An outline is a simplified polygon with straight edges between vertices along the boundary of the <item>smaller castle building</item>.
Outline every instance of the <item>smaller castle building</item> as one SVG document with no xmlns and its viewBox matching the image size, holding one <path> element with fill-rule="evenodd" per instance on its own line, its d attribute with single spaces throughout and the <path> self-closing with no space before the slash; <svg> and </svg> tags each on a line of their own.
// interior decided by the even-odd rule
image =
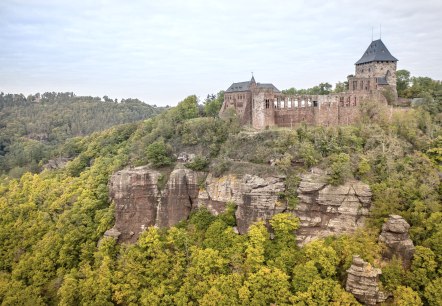
<svg viewBox="0 0 442 306">
<path fill-rule="evenodd" d="M 380 39 L 371 42 L 364 54 L 355 64 L 355 74 L 348 76 L 348 88 L 346 92 L 324 95 L 288 95 L 281 92 L 271 83 L 257 83 L 254 77 L 249 81 L 234 83 L 226 90 L 222 107 L 220 111 L 220 117 L 226 117 L 232 112 L 236 113 L 242 124 L 251 126 L 257 129 L 261 129 L 272 126 L 291 127 L 300 123 L 319 125 L 343 125 L 357 122 L 359 115 L 359 104 L 366 99 L 386 104 L 385 92 L 389 91 L 393 97 L 397 99 L 396 82 L 396 69 L 397 59 L 392 55 Z"/>
</svg>

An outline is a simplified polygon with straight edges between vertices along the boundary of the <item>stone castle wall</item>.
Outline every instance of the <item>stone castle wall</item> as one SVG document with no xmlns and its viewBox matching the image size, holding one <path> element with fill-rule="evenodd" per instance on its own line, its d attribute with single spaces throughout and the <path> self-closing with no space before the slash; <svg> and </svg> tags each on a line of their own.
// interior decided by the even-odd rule
<svg viewBox="0 0 442 306">
<path fill-rule="evenodd" d="M 358 120 L 359 116 L 360 103 L 367 99 L 373 98 L 382 102 L 383 97 L 378 94 L 360 93 L 345 93 L 325 95 L 291 95 L 277 94 L 269 92 L 258 91 L 253 93 L 253 98 L 251 114 L 251 122 L 253 127 L 257 129 L 262 129 L 273 126 L 286 127 L 293 127 L 301 123 L 327 126 L 352 124 Z"/>
</svg>

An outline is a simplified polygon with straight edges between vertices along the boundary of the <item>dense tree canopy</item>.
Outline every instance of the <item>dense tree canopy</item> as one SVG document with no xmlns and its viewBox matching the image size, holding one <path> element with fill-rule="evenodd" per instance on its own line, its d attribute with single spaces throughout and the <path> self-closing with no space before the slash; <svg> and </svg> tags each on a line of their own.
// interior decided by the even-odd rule
<svg viewBox="0 0 442 306">
<path fill-rule="evenodd" d="M 70 138 L 56 149 L 58 154 L 74 158 L 62 169 L 34 174 L 27 172 L 18 179 L 4 177 L 0 182 L 0 302 L 7 305 L 243 305 L 295 304 L 300 305 L 358 305 L 354 297 L 342 289 L 353 254 L 358 254 L 373 265 L 382 267 L 385 273 L 382 279 L 383 288 L 391 293 L 397 305 L 417 304 L 440 305 L 442 301 L 440 292 L 442 264 L 442 191 L 440 178 L 442 126 L 437 114 L 420 107 L 397 113 L 391 117 L 375 116 L 363 124 L 338 127 L 316 127 L 300 126 L 295 129 L 273 129 L 257 132 L 243 131 L 235 121 L 224 121 L 206 111 L 207 117 L 201 117 L 196 96 L 189 96 L 176 107 L 144 121 L 121 125 L 83 137 Z M 286 175 L 288 190 L 279 197 L 289 205 L 286 212 L 253 224 L 246 235 L 235 234 L 235 203 L 230 203 L 224 213 L 214 216 L 206 209 L 195 210 L 189 219 L 170 229 L 147 228 L 134 245 L 119 245 L 111 238 L 103 238 L 103 233 L 113 225 L 114 208 L 108 197 L 108 180 L 111 173 L 128 166 L 149 165 L 159 168 L 166 178 L 175 163 L 175 156 L 184 151 L 195 154 L 198 162 L 187 166 L 210 171 L 215 175 L 230 174 Z M 299 176 L 311 166 L 321 167 L 330 173 L 331 183 L 338 185 L 350 178 L 360 179 L 369 184 L 373 193 L 372 211 L 365 228 L 350 235 L 343 235 L 314 241 L 302 247 L 297 246 L 295 232 L 301 222 L 290 211 L 297 204 L 296 189 L 299 183 Z M 401 214 L 411 225 L 410 234 L 416 246 L 416 254 L 408 271 L 396 261 L 384 262 L 381 258 L 382 247 L 376 242 L 382 224 L 391 213 Z M 31 156 L 39 153 L 36 142 L 24 151 Z M 274 166 L 269 165 L 270 160 L 276 161 Z"/>
<path fill-rule="evenodd" d="M 123 99 L 118 103 L 104 95 L 103 99 L 97 97 L 77 96 L 71 92 L 63 93 L 47 92 L 41 95 L 37 94 L 26 97 L 22 95 L 0 93 L 0 174 L 5 173 L 17 177 L 27 171 L 35 172 L 39 170 L 41 165 L 49 158 L 57 156 L 56 146 L 73 137 L 86 135 L 109 128 L 114 125 L 128 123 L 152 117 L 162 111 L 162 108 L 145 104 L 137 99 Z"/>
</svg>

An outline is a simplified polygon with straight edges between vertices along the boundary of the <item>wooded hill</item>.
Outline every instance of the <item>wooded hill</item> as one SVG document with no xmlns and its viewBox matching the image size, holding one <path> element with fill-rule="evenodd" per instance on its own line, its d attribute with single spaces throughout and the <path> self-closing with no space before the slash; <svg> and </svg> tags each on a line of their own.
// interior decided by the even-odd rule
<svg viewBox="0 0 442 306">
<path fill-rule="evenodd" d="M 259 132 L 241 129 L 234 116 L 225 121 L 215 117 L 202 116 L 195 96 L 189 96 L 177 106 L 153 118 L 136 123 L 122 125 L 90 136 L 69 139 L 59 150 L 61 155 L 75 153 L 75 158 L 63 169 L 35 174 L 27 173 L 18 180 L 4 179 L 0 187 L 0 301 L 5 305 L 261 305 L 277 304 L 318 305 L 357 305 L 355 298 L 343 289 L 343 282 L 354 253 L 375 266 L 383 266 L 382 289 L 391 292 L 397 305 L 440 305 L 442 280 L 442 209 L 441 194 L 442 126 L 438 116 L 420 107 L 388 117 L 383 111 L 368 105 L 361 109 L 362 124 L 342 127 L 316 127 L 300 126 L 293 130 L 275 129 Z M 293 231 L 300 221 L 290 213 L 277 215 L 270 221 L 274 234 L 273 240 L 262 222 L 253 225 L 245 236 L 234 234 L 234 204 L 224 213 L 216 217 L 203 209 L 197 211 L 186 221 L 170 229 L 148 228 L 135 245 L 119 245 L 111 238 L 103 239 L 97 248 L 98 242 L 113 224 L 114 207 L 109 201 L 107 184 L 111 174 L 124 167 L 149 164 L 167 176 L 176 161 L 176 155 L 183 151 L 196 154 L 196 159 L 185 166 L 200 171 L 210 171 L 213 175 L 275 172 L 286 176 L 287 191 L 280 199 L 296 206 L 296 187 L 301 173 L 313 165 L 327 170 L 331 175 L 330 183 L 338 185 L 349 178 L 357 178 L 369 184 L 373 193 L 372 211 L 365 228 L 353 234 L 319 240 L 300 248 L 296 245 Z M 410 269 L 404 269 L 399 259 L 384 263 L 381 258 L 381 248 L 377 241 L 382 222 L 392 213 L 402 215 L 411 225 L 410 235 L 417 248 Z M 276 167 L 269 166 L 270 159 L 279 161 Z M 235 160 L 241 160 L 244 167 L 239 167 Z M 215 103 L 214 97 L 205 104 Z"/>
<path fill-rule="evenodd" d="M 128 99 L 118 102 L 105 96 L 102 101 L 100 97 L 77 96 L 73 92 L 63 93 L 48 92 L 41 95 L 37 94 L 26 97 L 20 94 L 8 94 L 0 93 L 0 174 L 8 174 L 13 177 L 18 177 L 27 171 L 35 172 L 40 170 L 40 166 L 49 158 L 57 155 L 55 148 L 69 138 L 88 135 L 94 132 L 104 130 L 115 125 L 133 122 L 151 117 L 161 112 L 164 108 L 148 105 L 137 99 Z"/>
</svg>

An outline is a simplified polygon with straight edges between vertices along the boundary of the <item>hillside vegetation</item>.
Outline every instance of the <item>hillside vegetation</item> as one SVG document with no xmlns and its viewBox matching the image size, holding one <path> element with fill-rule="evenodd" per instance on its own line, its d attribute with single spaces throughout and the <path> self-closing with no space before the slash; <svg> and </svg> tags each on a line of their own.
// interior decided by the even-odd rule
<svg viewBox="0 0 442 306">
<path fill-rule="evenodd" d="M 225 121 L 213 116 L 203 116 L 195 96 L 190 96 L 173 108 L 145 121 L 122 125 L 89 136 L 68 139 L 58 150 L 61 156 L 69 155 L 75 158 L 63 169 L 36 174 L 26 173 L 19 179 L 4 178 L 0 186 L 0 301 L 5 305 L 266 305 L 272 304 L 323 305 L 358 305 L 354 297 L 342 288 L 354 253 L 383 270 L 382 283 L 383 289 L 392 293 L 396 305 L 440 305 L 442 301 L 442 194 L 441 175 L 442 149 L 442 126 L 439 113 L 430 112 L 425 105 L 391 115 L 368 104 L 360 108 L 364 119 L 359 125 L 338 127 L 318 127 L 300 126 L 295 129 L 271 129 L 259 132 L 241 128 L 234 115 Z M 319 240 L 300 248 L 296 246 L 293 230 L 299 226 L 299 220 L 289 213 L 275 215 L 270 222 L 274 235 L 273 240 L 262 222 L 255 223 L 246 235 L 238 235 L 233 232 L 235 203 L 231 204 L 226 212 L 216 217 L 203 209 L 194 212 L 189 219 L 170 229 L 148 228 L 134 245 L 119 245 L 111 238 L 102 239 L 103 233 L 113 225 L 114 207 L 109 201 L 107 183 L 111 174 L 127 166 L 150 165 L 166 173 L 173 167 L 180 152 L 196 153 L 196 159 L 185 166 L 197 170 L 208 171 L 218 176 L 227 173 L 278 173 L 286 176 L 287 192 L 280 198 L 292 207 L 296 205 L 296 188 L 300 173 L 314 166 L 326 169 L 330 175 L 330 183 L 337 185 L 352 177 L 368 182 L 373 192 L 372 212 L 365 228 L 353 234 Z M 410 235 L 417 248 L 410 269 L 405 270 L 397 259 L 387 263 L 381 260 L 381 246 L 376 242 L 382 224 L 391 213 L 400 214 L 411 224 Z M 216 97 L 210 97 L 206 102 L 206 111 L 219 102 Z M 271 159 L 276 166 L 268 165 Z"/>
<path fill-rule="evenodd" d="M 36 172 L 47 159 L 57 155 L 55 148 L 69 138 L 88 135 L 94 132 L 104 130 L 115 125 L 133 122 L 151 117 L 161 112 L 162 108 L 145 104 L 137 99 L 124 99 L 119 103 L 105 96 L 103 101 L 97 97 L 78 97 L 71 93 L 48 93 L 27 96 L 0 93 L 0 174 L 6 173 L 14 177 L 18 177 L 27 171 Z"/>
</svg>

